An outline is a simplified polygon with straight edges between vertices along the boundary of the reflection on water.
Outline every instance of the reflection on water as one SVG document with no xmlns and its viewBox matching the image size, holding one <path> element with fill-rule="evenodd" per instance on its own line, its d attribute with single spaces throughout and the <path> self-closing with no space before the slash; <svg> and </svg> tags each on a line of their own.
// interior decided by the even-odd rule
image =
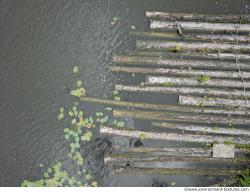
<svg viewBox="0 0 250 192">
<path fill-rule="evenodd" d="M 38 179 L 41 173 L 38 167 L 39 162 L 44 162 L 47 168 L 58 161 L 67 161 L 68 148 L 64 138 L 62 124 L 57 121 L 58 108 L 71 103 L 72 99 L 68 94 L 64 94 L 66 88 L 72 89 L 74 82 L 71 71 L 73 65 L 78 65 L 82 74 L 81 77 L 88 96 L 107 97 L 115 82 L 119 80 L 119 76 L 108 73 L 107 67 L 111 61 L 112 53 L 124 53 L 135 48 L 134 39 L 127 34 L 133 25 L 139 30 L 145 30 L 149 27 L 144 15 L 146 10 L 160 10 L 172 12 L 189 12 L 223 14 L 238 13 L 245 13 L 250 9 L 246 6 L 249 1 L 215 0 L 202 2 L 198 0 L 169 0 L 165 1 L 157 0 L 108 0 L 104 0 L 66 1 L 34 1 L 2 0 L 0 4 L 1 20 L 0 26 L 1 42 L 0 86 L 2 90 L 0 96 L 0 115 L 1 129 L 0 140 L 1 144 L 0 153 L 0 186 L 17 186 L 25 179 L 33 180 Z M 92 146 L 87 146 L 86 149 L 91 148 L 91 152 L 97 152 L 88 156 L 90 164 L 94 169 L 99 182 L 103 185 L 136 186 L 151 186 L 154 176 L 126 177 L 112 177 L 109 168 L 103 168 L 102 158 L 103 151 L 94 148 L 102 149 L 109 146 L 109 141 L 100 139 Z M 195 178 L 174 176 L 165 177 L 161 176 L 157 179 L 168 182 L 176 181 L 177 185 L 183 186 L 187 185 L 194 186 L 204 182 L 204 178 L 200 177 Z M 170 96 L 163 99 L 175 103 L 174 97 Z M 90 106 L 90 110 L 95 111 L 99 106 Z M 114 17 L 120 18 L 116 23 L 112 23 Z"/>
</svg>

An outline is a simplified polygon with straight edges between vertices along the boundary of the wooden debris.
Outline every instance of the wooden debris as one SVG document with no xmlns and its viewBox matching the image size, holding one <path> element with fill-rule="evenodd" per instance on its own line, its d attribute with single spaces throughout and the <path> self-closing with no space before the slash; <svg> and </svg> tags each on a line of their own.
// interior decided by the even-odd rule
<svg viewBox="0 0 250 192">
<path fill-rule="evenodd" d="M 100 131 L 101 134 L 114 135 L 129 137 L 139 138 L 140 134 L 144 136 L 144 139 L 160 140 L 171 141 L 181 142 L 202 143 L 209 143 L 218 142 L 220 143 L 229 142 L 241 144 L 250 144 L 250 140 L 248 138 L 238 137 L 219 136 L 201 135 L 184 134 L 170 133 L 151 132 L 135 130 L 129 129 L 131 130 L 125 129 L 119 129 L 105 126 L 101 126 Z"/>
<path fill-rule="evenodd" d="M 199 70 L 195 70 L 181 69 L 163 68 L 137 67 L 128 67 L 114 66 L 110 66 L 109 69 L 110 71 L 115 72 L 133 73 L 150 74 L 168 75 L 175 76 L 180 76 L 184 77 L 185 76 L 198 77 L 203 75 L 204 76 L 208 76 L 212 78 L 217 78 L 236 79 L 240 79 L 242 76 L 245 80 L 250 79 L 250 72 L 241 72 L 241 73 L 234 71 L 219 71 Z"/>
<path fill-rule="evenodd" d="M 250 48 L 249 44 L 234 44 L 218 43 L 198 42 L 185 42 L 173 41 L 153 40 L 136 40 L 136 45 L 138 49 L 153 49 L 164 50 L 168 50 L 176 52 L 183 51 L 191 51 L 212 52 L 218 52 L 218 50 L 221 52 L 236 52 L 234 51 L 243 52 L 250 52 Z"/>
<path fill-rule="evenodd" d="M 217 23 L 197 22 L 192 22 L 194 21 L 186 22 L 178 21 L 178 25 L 182 28 L 181 29 L 189 31 L 200 31 L 219 32 L 237 32 L 235 31 L 242 32 L 250 32 L 250 24 L 230 23 Z M 150 23 L 150 29 L 153 30 L 170 30 L 177 29 L 176 23 L 173 21 L 165 21 L 155 20 L 151 20 Z"/>
<path fill-rule="evenodd" d="M 250 37 L 245 35 L 235 35 L 213 34 L 190 34 L 190 33 L 183 35 L 185 36 L 180 36 L 180 35 L 174 32 L 164 32 L 166 33 L 158 32 L 145 32 L 135 31 L 131 31 L 130 34 L 138 37 L 154 38 L 167 39 L 173 40 L 174 39 L 180 39 L 197 41 L 199 40 L 204 41 L 223 42 L 234 43 L 237 41 L 240 43 L 249 43 L 250 41 Z"/>
<path fill-rule="evenodd" d="M 179 104 L 181 105 L 185 105 L 202 106 L 221 107 L 239 107 L 250 108 L 250 102 L 246 101 L 248 100 L 240 99 L 230 99 L 211 97 L 212 98 L 206 97 L 188 96 L 180 95 L 179 98 Z M 240 109 L 239 110 L 240 112 Z"/>
<path fill-rule="evenodd" d="M 155 66 L 170 67 L 185 69 L 205 69 L 216 70 L 214 69 L 223 70 L 238 70 L 238 66 L 235 63 L 235 61 L 227 62 L 229 61 L 213 61 L 203 60 L 179 59 L 164 58 L 158 57 L 144 57 L 132 56 L 118 55 L 114 55 L 113 58 L 113 62 L 116 63 L 124 65 L 132 65 L 130 66 L 136 65 L 140 66 L 141 65 L 145 65 L 155 67 Z M 244 71 L 245 70 L 250 70 L 250 65 L 248 64 L 239 62 L 240 69 Z"/>
<path fill-rule="evenodd" d="M 240 80 L 236 80 L 218 79 L 213 79 L 208 77 L 209 79 L 203 81 L 199 81 L 199 79 L 195 78 L 187 78 L 175 77 L 155 76 L 147 76 L 146 80 L 145 85 L 157 86 L 161 85 L 164 86 L 165 84 L 175 86 L 193 86 L 204 87 L 204 86 L 208 87 L 212 87 L 231 88 L 236 88 L 240 89 L 240 87 L 243 91 L 244 87 L 246 88 L 250 88 L 250 81 L 246 81 L 245 83 Z"/>
<path fill-rule="evenodd" d="M 226 127 L 220 127 L 214 126 L 214 127 L 202 125 L 196 125 L 180 124 L 176 124 L 157 122 L 152 122 L 151 124 L 152 126 L 164 128 L 176 130 L 180 130 L 189 131 L 207 133 L 223 134 L 232 135 L 245 135 L 250 136 L 250 131 L 242 129 L 237 129 L 229 127 L 225 128 Z"/>
<path fill-rule="evenodd" d="M 128 175 L 126 176 L 135 175 L 212 175 L 217 176 L 234 175 L 238 175 L 242 173 L 244 171 L 242 170 L 227 169 L 213 168 L 208 169 L 192 168 L 145 168 L 141 167 L 121 166 L 114 166 L 113 170 L 113 174 L 116 175 Z"/>
<path fill-rule="evenodd" d="M 196 14 L 178 13 L 170 13 L 164 12 L 155 11 L 151 12 L 146 12 L 146 17 L 150 18 L 151 19 L 173 20 L 177 20 L 193 21 L 212 22 L 221 23 L 227 23 L 225 22 L 232 23 L 245 23 L 250 22 L 250 15 L 241 15 L 243 16 L 237 15 L 210 15 Z"/>
<path fill-rule="evenodd" d="M 116 84 L 115 89 L 119 91 L 138 92 L 158 93 L 170 93 L 174 94 L 193 95 L 203 96 L 216 97 L 222 97 L 234 99 L 237 98 L 243 99 L 241 98 L 250 98 L 250 92 L 244 92 L 244 90 L 237 90 L 235 89 L 225 90 L 214 88 L 209 88 L 189 87 L 182 87 L 170 86 L 172 87 L 164 86 L 154 86 L 134 85 L 117 85 Z"/>
<path fill-rule="evenodd" d="M 155 104 L 145 103 L 131 102 L 123 101 L 109 100 L 101 99 L 90 97 L 83 96 L 79 99 L 83 102 L 91 103 L 108 105 L 113 106 L 118 106 L 136 108 L 146 109 L 155 110 L 161 110 L 177 112 L 183 112 L 198 113 L 211 114 L 230 115 L 236 115 L 236 116 L 240 115 L 244 116 L 248 116 L 250 115 L 250 111 L 243 109 L 237 110 L 239 109 L 223 109 L 217 108 L 197 107 L 188 106 L 188 107 L 176 105 L 169 105 L 163 104 L 165 105 Z"/>
</svg>

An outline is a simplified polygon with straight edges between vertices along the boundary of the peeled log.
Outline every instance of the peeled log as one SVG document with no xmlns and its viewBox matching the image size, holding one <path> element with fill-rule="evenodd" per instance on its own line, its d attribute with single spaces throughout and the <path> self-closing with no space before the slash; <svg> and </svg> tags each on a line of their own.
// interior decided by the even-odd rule
<svg viewBox="0 0 250 192">
<path fill-rule="evenodd" d="M 130 102 L 124 101 L 108 100 L 95 98 L 89 97 L 83 96 L 85 97 L 80 97 L 80 100 L 83 102 L 91 103 L 108 105 L 113 106 L 121 106 L 126 107 L 137 108 L 155 110 L 161 110 L 177 112 L 183 112 L 211 114 L 229 115 L 233 115 L 237 116 L 239 115 L 248 116 L 250 115 L 250 111 L 249 111 L 245 109 L 224 109 L 216 108 L 196 107 L 192 107 L 188 106 L 188 107 L 176 105 L 168 105 L 164 104 L 164 105 L 145 103 Z"/>
<path fill-rule="evenodd" d="M 234 71 L 215 71 L 201 70 L 197 70 L 177 69 L 160 68 L 138 67 L 126 67 L 114 66 L 110 66 L 109 69 L 110 71 L 115 72 L 133 73 L 152 74 L 166 75 L 179 76 L 185 76 L 198 77 L 202 75 L 204 76 L 208 76 L 212 78 L 216 78 L 239 79 L 242 77 L 246 80 L 246 79 L 250 79 L 250 72 L 241 72 L 241 73 Z"/>
<path fill-rule="evenodd" d="M 196 14 L 178 13 L 171 13 L 163 12 L 154 11 L 150 12 L 146 12 L 146 17 L 150 18 L 151 19 L 173 20 L 175 20 L 195 21 L 209 22 L 226 23 L 245 23 L 250 22 L 250 15 L 210 15 Z"/>
<path fill-rule="evenodd" d="M 229 127 L 227 128 L 220 127 L 214 126 L 215 127 L 200 125 L 175 124 L 167 123 L 152 122 L 151 125 L 157 127 L 176 130 L 191 131 L 195 132 L 212 133 L 218 134 L 237 135 L 243 135 L 250 136 L 250 131 L 242 129 L 237 129 Z"/>
<path fill-rule="evenodd" d="M 142 135 L 143 135 L 144 139 L 160 140 L 169 141 L 183 142 L 198 143 L 209 143 L 218 142 L 220 143 L 229 142 L 237 144 L 250 144 L 250 140 L 248 138 L 240 137 L 217 136 L 203 135 L 184 134 L 170 133 L 150 132 L 136 130 L 120 129 L 109 127 L 103 126 L 99 129 L 101 134 L 109 135 L 113 135 L 129 137 L 138 138 Z"/>
<path fill-rule="evenodd" d="M 179 104 L 184 105 L 189 105 L 202 106 L 219 107 L 239 107 L 250 108 L 250 102 L 247 101 L 249 100 L 239 99 L 233 99 L 215 98 L 211 98 L 213 99 L 203 97 L 189 96 L 180 95 L 179 98 Z"/>
<path fill-rule="evenodd" d="M 234 35 L 212 34 L 185 34 L 181 36 L 178 33 L 174 32 L 170 33 L 152 32 L 147 32 L 131 31 L 130 34 L 135 36 L 142 37 L 151 38 L 170 39 L 191 40 L 195 41 L 199 40 L 206 41 L 227 42 L 234 43 L 238 42 L 239 43 L 246 43 L 250 42 L 250 37 L 245 35 Z"/>
<path fill-rule="evenodd" d="M 215 115 L 211 115 L 191 114 L 182 114 L 178 113 L 162 112 L 157 112 L 141 111 L 137 111 L 117 110 L 113 110 L 113 116 L 116 117 L 130 117 L 138 119 L 148 120 L 152 120 L 173 121 L 179 122 L 200 123 L 209 123 L 207 124 L 213 123 L 224 124 L 229 125 L 227 124 L 238 125 L 249 125 L 250 123 L 250 118 L 236 117 L 237 118 L 224 116 Z"/>
<path fill-rule="evenodd" d="M 127 163 L 133 166 L 135 162 L 136 163 L 142 163 L 151 162 L 149 163 L 156 162 L 182 162 L 199 163 L 203 163 L 201 164 L 208 163 L 214 163 L 239 164 L 243 164 L 250 163 L 250 158 L 246 157 L 238 158 L 223 158 L 203 157 L 190 157 L 192 156 L 186 157 L 180 157 L 161 155 L 153 155 L 149 153 L 142 154 L 126 153 L 113 153 L 106 155 L 105 159 L 104 157 L 105 164 L 116 164 L 126 166 Z"/>
<path fill-rule="evenodd" d="M 117 166 L 113 168 L 113 174 L 116 175 L 125 175 L 129 176 L 134 175 L 212 175 L 217 176 L 233 175 L 233 176 L 242 174 L 243 172 L 243 170 L 226 169 L 215 168 L 205 169 L 195 168 L 191 169 L 185 168 L 143 168 L 127 166 L 125 167 L 119 166 Z"/>
<path fill-rule="evenodd" d="M 182 78 L 174 77 L 154 76 L 147 76 L 147 80 L 145 83 L 145 85 L 157 86 L 158 85 L 163 85 L 166 83 L 168 83 L 175 86 L 186 86 L 211 87 L 231 88 L 241 88 L 242 90 L 245 88 L 250 88 L 250 81 L 246 81 L 245 83 L 240 80 L 235 80 L 215 79 L 209 79 L 205 81 L 198 81 L 197 78 Z"/>
<path fill-rule="evenodd" d="M 217 23 L 197 22 L 186 22 L 178 21 L 178 24 L 181 29 L 189 31 L 200 31 L 219 32 L 244 32 L 250 32 L 250 24 L 230 23 Z M 150 29 L 153 30 L 177 30 L 177 26 L 175 22 L 176 21 L 163 21 L 151 20 L 150 23 Z"/>
<path fill-rule="evenodd" d="M 169 50 L 176 51 L 176 52 L 185 50 L 190 51 L 212 52 L 236 52 L 234 51 L 243 52 L 250 52 L 250 45 L 248 44 L 235 44 L 217 43 L 197 42 L 187 42 L 173 41 L 153 40 L 136 40 L 136 45 L 138 49 L 150 49 Z"/>
<path fill-rule="evenodd" d="M 139 50 L 129 53 L 130 56 L 139 56 L 158 57 L 173 58 L 177 58 L 177 57 L 182 59 L 184 57 L 194 57 L 204 59 L 225 59 L 234 60 L 234 62 L 236 58 L 240 60 L 246 60 L 246 61 L 250 60 L 250 55 L 248 54 L 222 53 L 217 53 L 191 52 L 180 52 L 172 53 L 174 52 L 169 52 L 163 51 L 165 52 L 159 51 L 146 51 Z"/>
<path fill-rule="evenodd" d="M 159 87 L 154 86 L 134 85 L 117 85 L 116 84 L 115 89 L 119 91 L 139 92 L 145 92 L 154 93 L 152 92 L 159 93 L 167 93 L 191 95 L 208 96 L 213 97 L 211 96 L 219 97 L 232 98 L 230 99 L 241 98 L 250 98 L 250 92 L 248 91 L 244 92 L 244 90 L 236 90 L 232 89 L 228 90 L 224 90 L 213 88 L 208 88 L 188 87 L 178 87 L 170 86 L 172 87 L 162 86 L 157 86 Z"/>
<path fill-rule="evenodd" d="M 236 63 L 234 62 L 218 61 L 212 61 L 184 59 L 173 59 L 169 58 L 153 57 L 146 57 L 130 56 L 118 55 L 114 55 L 113 58 L 113 62 L 116 63 L 124 65 L 132 65 L 132 66 L 136 65 L 140 66 L 141 65 L 146 65 L 156 67 L 154 66 L 171 67 L 186 69 L 191 69 L 189 68 L 196 69 L 209 69 L 213 70 L 217 69 L 222 70 L 237 70 L 238 72 L 238 67 Z M 244 63 L 238 62 L 238 64 L 241 70 L 250 70 L 250 65 Z"/>
</svg>

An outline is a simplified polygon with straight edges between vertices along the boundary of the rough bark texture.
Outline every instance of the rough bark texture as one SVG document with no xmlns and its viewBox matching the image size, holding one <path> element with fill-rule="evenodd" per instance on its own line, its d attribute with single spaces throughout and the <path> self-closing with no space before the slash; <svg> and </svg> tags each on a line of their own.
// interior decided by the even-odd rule
<svg viewBox="0 0 250 192">
<path fill-rule="evenodd" d="M 216 22 L 221 23 L 219 22 L 226 23 L 224 22 L 233 23 L 241 23 L 250 22 L 250 16 L 248 15 L 210 15 L 196 14 L 178 13 L 171 13 L 154 11 L 152 12 L 146 12 L 146 17 L 147 17 L 151 19 L 173 20 L 177 20 L 194 21 L 213 22 Z"/>
<path fill-rule="evenodd" d="M 134 130 L 118 129 L 115 128 L 102 126 L 100 129 L 100 133 L 102 134 L 113 135 L 117 135 L 121 136 L 139 138 L 142 134 L 145 139 L 159 140 L 172 141 L 182 142 L 201 143 L 207 143 L 220 142 L 218 143 L 230 142 L 238 144 L 250 144 L 250 140 L 248 138 L 238 137 L 219 136 L 201 135 L 184 134 L 168 133 L 150 132 Z"/>
<path fill-rule="evenodd" d="M 184 105 L 200 106 L 219 107 L 237 107 L 250 108 L 250 102 L 247 101 L 249 100 L 239 99 L 234 99 L 216 98 L 199 97 L 195 96 L 188 96 L 180 95 L 179 98 L 179 104 Z"/>
<path fill-rule="evenodd" d="M 152 126 L 160 127 L 169 129 L 189 131 L 199 132 L 210 133 L 220 134 L 237 135 L 243 135 L 250 136 L 250 131 L 242 129 L 237 129 L 230 127 L 226 127 L 228 128 L 213 126 L 215 127 L 200 125 L 194 125 L 176 124 L 166 123 L 152 122 Z"/>
<path fill-rule="evenodd" d="M 143 92 L 154 93 L 152 92 L 159 93 L 171 93 L 175 94 L 192 95 L 204 96 L 217 97 L 222 97 L 229 98 L 233 99 L 238 98 L 242 99 L 246 98 L 250 98 L 250 92 L 248 91 L 244 92 L 244 90 L 231 89 L 229 90 L 223 90 L 216 88 L 209 88 L 189 87 L 179 87 L 155 86 L 134 85 L 117 85 L 116 84 L 115 89 L 119 91 L 138 92 Z"/>
<path fill-rule="evenodd" d="M 146 57 L 130 56 L 118 55 L 114 55 L 113 58 L 113 62 L 124 65 L 132 66 L 136 65 L 140 66 L 141 65 L 153 66 L 172 67 L 184 69 L 209 69 L 213 70 L 217 69 L 222 70 L 238 70 L 238 66 L 235 63 L 235 61 L 230 62 L 222 61 L 197 60 L 185 59 L 173 59 L 169 58 L 153 57 Z M 250 65 L 246 63 L 238 62 L 239 66 L 241 70 L 250 70 Z"/>
<path fill-rule="evenodd" d="M 175 76 L 185 76 L 198 77 L 203 75 L 204 76 L 208 76 L 212 78 L 221 78 L 234 79 L 238 79 L 240 80 L 242 76 L 246 81 L 246 79 L 250 79 L 250 72 L 241 72 L 241 73 L 234 71 L 219 71 L 199 70 L 193 70 L 181 69 L 163 68 L 137 67 L 126 67 L 114 66 L 110 66 L 109 69 L 113 72 L 135 73 L 150 74 L 168 75 Z"/>
<path fill-rule="evenodd" d="M 126 165 L 128 162 L 131 166 L 134 163 L 157 162 L 180 162 L 201 163 L 216 163 L 239 164 L 243 164 L 250 163 L 250 158 L 245 157 L 239 158 L 223 158 L 203 157 L 179 157 L 160 155 L 151 155 L 150 153 L 146 154 L 142 154 L 124 153 L 113 153 L 106 155 L 106 156 L 104 160 L 106 165 L 107 164 L 111 164 Z"/>
<path fill-rule="evenodd" d="M 186 22 L 178 21 L 178 24 L 181 29 L 191 31 L 210 31 L 217 32 L 215 31 L 222 32 L 234 32 L 238 31 L 241 32 L 250 32 L 250 24 L 229 23 L 215 23 L 199 22 L 195 22 L 189 21 L 191 22 Z M 159 29 L 157 30 L 162 30 L 177 29 L 177 26 L 175 22 L 173 21 L 165 21 L 155 20 L 151 20 L 150 23 L 150 29 L 152 30 Z"/>
<path fill-rule="evenodd" d="M 240 80 L 231 80 L 219 79 L 215 79 L 209 78 L 208 80 L 200 81 L 196 78 L 190 78 L 173 77 L 155 76 L 147 76 L 147 80 L 145 84 L 146 85 L 152 85 L 156 86 L 159 85 L 163 85 L 167 83 L 171 85 L 180 86 L 186 86 L 211 87 L 231 88 L 241 88 L 243 91 L 245 86 L 245 88 L 250 88 L 250 81 L 247 81 L 243 82 Z"/>
<path fill-rule="evenodd" d="M 167 32 L 164 33 L 160 32 L 147 32 L 131 31 L 130 34 L 135 36 L 142 37 L 151 38 L 168 39 L 172 39 L 189 40 L 198 41 L 196 40 L 207 41 L 226 42 L 231 43 L 235 42 L 244 43 L 249 43 L 250 41 L 250 37 L 245 35 L 234 35 L 212 34 L 214 35 L 208 34 L 185 34 L 181 36 L 177 33 L 171 32 L 173 33 Z"/>
<path fill-rule="evenodd" d="M 126 176 L 135 175 L 212 175 L 217 176 L 222 175 L 220 176 L 229 175 L 238 175 L 242 173 L 243 171 L 244 170 L 224 169 L 215 168 L 207 169 L 198 169 L 192 168 L 194 169 L 174 168 L 144 168 L 134 167 L 126 166 L 128 167 L 116 166 L 118 167 L 115 166 L 113 170 L 113 174 L 116 175 L 128 175 Z"/>
<path fill-rule="evenodd" d="M 249 53 L 250 51 L 250 45 L 248 44 L 235 44 L 217 43 L 197 42 L 187 42 L 173 41 L 153 40 L 136 40 L 136 45 L 138 49 L 155 49 L 164 50 L 181 51 L 186 50 L 190 51 L 213 52 L 220 52 L 218 51 L 225 52 L 234 52 L 236 51 L 241 52 L 245 52 Z"/>
</svg>

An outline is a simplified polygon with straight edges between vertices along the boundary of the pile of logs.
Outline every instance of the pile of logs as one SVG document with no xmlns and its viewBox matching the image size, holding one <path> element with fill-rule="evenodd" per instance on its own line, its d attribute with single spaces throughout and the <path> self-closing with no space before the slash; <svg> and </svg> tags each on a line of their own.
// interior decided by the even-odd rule
<svg viewBox="0 0 250 192">
<path fill-rule="evenodd" d="M 175 142 L 179 144 L 174 147 L 170 147 L 166 145 L 157 147 L 148 145 L 138 147 L 132 146 L 126 147 L 118 145 L 113 145 L 112 150 L 105 158 L 105 164 L 113 166 L 113 173 L 119 175 L 155 174 L 194 175 L 236 175 L 241 173 L 243 168 L 250 167 L 250 160 L 248 155 L 250 147 L 250 100 L 250 41 L 250 15 L 241 16 L 235 15 L 207 15 L 152 12 L 146 12 L 146 16 L 150 22 L 150 32 L 131 31 L 131 35 L 136 37 L 136 50 L 128 55 L 113 55 L 113 65 L 109 66 L 109 70 L 114 73 L 137 74 L 142 74 L 145 80 L 139 84 L 116 84 L 115 90 L 128 93 L 139 92 L 146 94 L 158 93 L 163 94 L 177 94 L 179 99 L 178 105 L 160 104 L 156 101 L 151 103 L 105 100 L 87 97 L 82 97 L 81 101 L 116 107 L 113 111 L 113 116 L 120 118 L 131 118 L 149 122 L 152 129 L 148 130 L 133 127 L 121 128 L 103 125 L 100 129 L 101 134 L 133 138 L 143 137 L 143 140 L 157 140 Z M 222 143 L 235 146 L 235 158 L 223 158 L 213 157 L 213 143 Z M 209 167 L 178 168 L 170 167 L 165 163 L 184 162 L 204 165 L 213 164 L 213 168 Z M 197 145 L 195 147 L 187 147 L 189 143 Z"/>
</svg>

